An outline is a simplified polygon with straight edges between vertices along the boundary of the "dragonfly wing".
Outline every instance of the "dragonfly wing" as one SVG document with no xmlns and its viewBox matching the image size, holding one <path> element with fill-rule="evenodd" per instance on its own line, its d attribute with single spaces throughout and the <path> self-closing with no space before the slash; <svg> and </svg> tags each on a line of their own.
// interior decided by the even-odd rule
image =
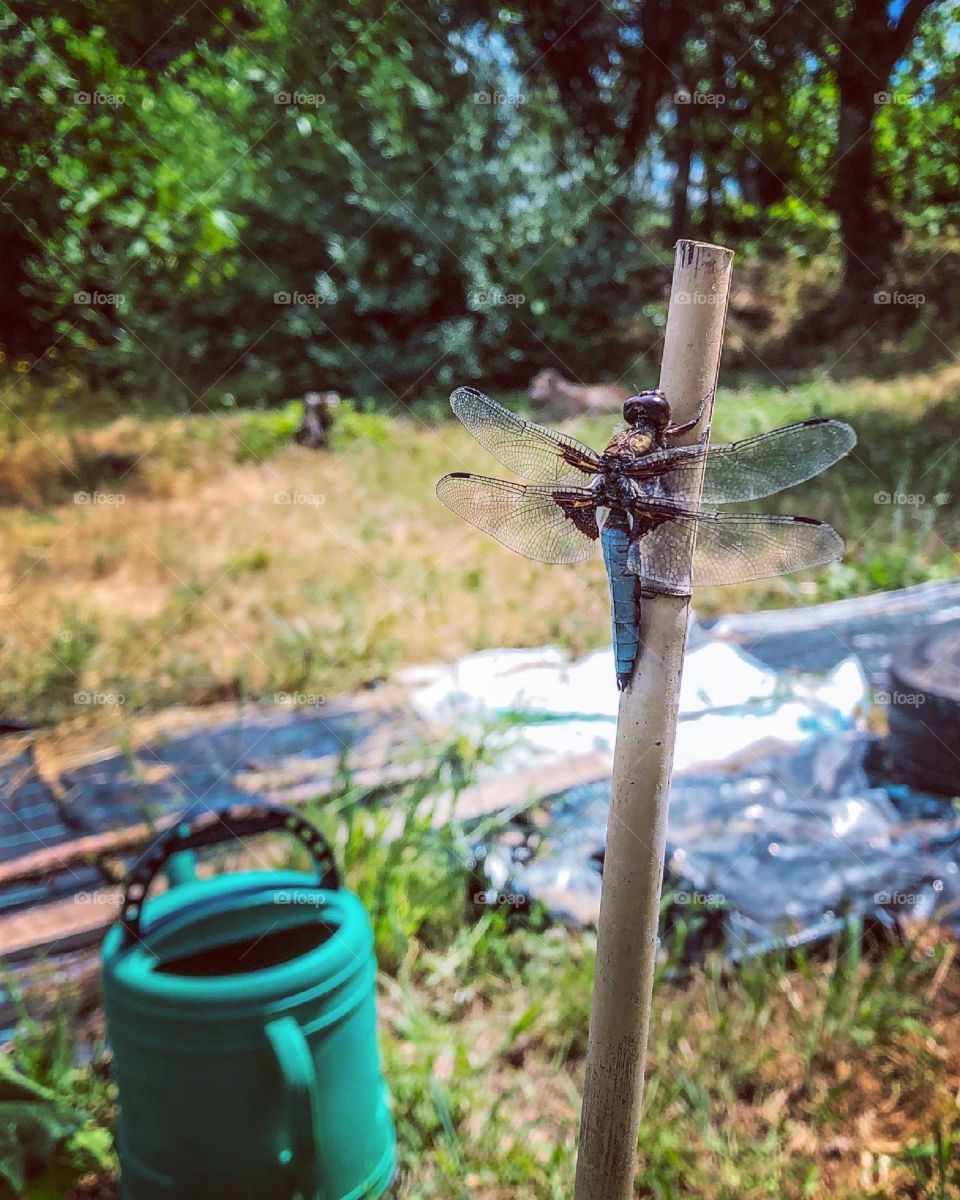
<svg viewBox="0 0 960 1200">
<path fill-rule="evenodd" d="M 732 584 L 782 575 L 835 561 L 843 555 L 844 541 L 829 524 L 805 517 L 706 512 L 669 516 L 662 524 L 633 543 L 627 567 L 644 581 L 673 593 L 688 594 L 690 587 Z"/>
<path fill-rule="evenodd" d="M 856 443 L 856 434 L 848 424 L 830 419 L 814 419 L 778 429 L 739 442 L 711 447 L 691 446 L 659 451 L 637 460 L 630 472 L 634 477 L 651 480 L 651 494 L 662 495 L 684 506 L 696 503 L 700 473 L 704 475 L 701 502 L 709 505 L 753 500 L 768 496 L 814 477 L 844 457 Z"/>
<path fill-rule="evenodd" d="M 574 563 L 590 557 L 599 536 L 595 496 L 589 488 L 531 486 L 456 472 L 442 478 L 437 485 L 437 497 L 453 511 L 480 529 L 491 534 L 505 546 L 529 558 L 548 563 Z"/>
<path fill-rule="evenodd" d="M 600 470 L 599 457 L 594 451 L 577 440 L 522 419 L 482 393 L 471 388 L 463 387 L 453 392 L 450 399 L 452 409 L 473 436 L 502 463 L 521 477 L 535 482 L 582 485 Z"/>
</svg>

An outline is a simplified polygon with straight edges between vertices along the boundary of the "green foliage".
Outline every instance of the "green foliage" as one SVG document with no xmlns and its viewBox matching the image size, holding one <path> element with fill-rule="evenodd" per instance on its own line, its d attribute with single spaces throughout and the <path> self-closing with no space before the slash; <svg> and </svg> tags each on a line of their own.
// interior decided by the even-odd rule
<svg viewBox="0 0 960 1200">
<path fill-rule="evenodd" d="M 66 1009 L 47 1026 L 34 1022 L 21 1007 L 21 1018 L 10 1055 L 0 1055 L 0 1200 L 60 1200 L 81 1175 L 108 1170 L 114 1165 L 112 1137 L 104 1122 L 113 1104 L 113 1090 L 98 1067 L 76 1067 L 75 1058 L 76 1047 Z"/>
<path fill-rule="evenodd" d="M 483 318 L 470 313 L 469 273 L 502 248 L 478 239 L 499 227 L 498 213 L 485 213 L 483 225 L 471 229 L 470 191 L 476 154 L 498 125 L 493 111 L 474 104 L 471 76 L 451 73 L 450 60 L 424 23 L 401 5 L 382 18 L 374 38 L 354 5 L 288 8 L 265 0 L 253 9 L 257 41 L 195 44 L 159 75 L 122 63 L 105 28 L 80 31 L 62 18 L 31 17 L 3 47 L 6 100 L 24 110 L 26 97 L 42 97 L 44 121 L 14 125 L 1 149 L 0 177 L 17 187 L 24 217 L 8 216 L 9 240 L 17 245 L 37 326 L 81 356 L 85 373 L 203 406 L 238 361 L 270 391 L 306 388 L 319 377 L 327 387 L 358 381 L 365 392 L 401 395 L 448 355 L 460 371 L 476 366 L 469 344 Z M 452 115 L 462 123 L 463 135 L 450 147 Z M 376 165 L 356 152 L 359 146 L 374 147 Z"/>
<path fill-rule="evenodd" d="M 343 451 L 353 443 L 358 442 L 377 447 L 386 448 L 390 446 L 392 441 L 391 421 L 380 413 L 359 411 L 349 401 L 345 401 L 338 407 L 330 437 L 330 447 L 335 451 Z"/>
<path fill-rule="evenodd" d="M 38 664 L 36 673 L 30 688 L 30 702 L 43 708 L 72 703 L 84 670 L 99 641 L 99 631 L 94 621 L 70 615 L 66 618 L 62 627 L 53 637 Z"/>
<path fill-rule="evenodd" d="M 235 458 L 240 463 L 250 461 L 262 462 L 291 442 L 301 420 L 302 406 L 299 401 L 291 401 L 278 410 L 259 411 L 245 415 L 240 426 Z"/>
<path fill-rule="evenodd" d="M 549 32 L 563 14 L 473 4 L 391 8 L 373 20 L 351 0 L 288 6 L 273 0 L 250 0 L 238 10 L 197 6 L 182 18 L 164 1 L 146 11 L 105 0 L 74 0 L 53 13 L 18 0 L 1 15 L 0 70 L 0 249 L 12 272 L 0 309 L 8 350 L 30 360 L 69 360 L 89 380 L 122 393 L 204 410 L 228 394 L 273 402 L 307 388 L 333 388 L 389 406 L 476 375 L 515 386 L 560 354 L 566 371 L 584 377 L 632 377 L 658 338 L 668 271 L 671 210 L 685 232 L 737 240 L 741 251 L 801 259 L 838 249 L 830 191 L 837 133 L 836 49 L 824 23 L 801 5 L 786 16 L 767 3 L 750 12 L 717 3 L 687 14 L 653 83 L 644 41 L 658 29 L 655 4 L 578 15 L 559 42 Z M 915 239 L 937 239 L 954 234 L 957 131 L 951 108 L 959 77 L 950 1 L 935 4 L 890 79 L 894 102 L 876 106 L 874 151 L 889 203 Z M 721 104 L 677 104 L 677 80 L 696 95 L 724 95 Z M 681 198 L 670 176 L 683 160 L 691 175 Z M 635 116 L 649 108 L 637 146 Z"/>
<path fill-rule="evenodd" d="M 357 802 L 364 795 L 354 787 L 349 772 L 345 770 L 343 795 L 336 806 L 325 805 L 308 813 L 339 849 L 339 856 L 350 887 L 362 900 L 371 918 L 378 960 L 385 969 L 397 970 L 415 941 L 431 947 L 450 945 L 463 922 L 471 851 L 464 829 L 455 821 L 437 820 L 437 805 L 450 804 L 455 812 L 456 799 L 477 765 L 486 756 L 483 746 L 476 748 L 461 738 L 436 753 L 433 769 L 393 797 L 392 803 L 370 809 Z"/>
</svg>

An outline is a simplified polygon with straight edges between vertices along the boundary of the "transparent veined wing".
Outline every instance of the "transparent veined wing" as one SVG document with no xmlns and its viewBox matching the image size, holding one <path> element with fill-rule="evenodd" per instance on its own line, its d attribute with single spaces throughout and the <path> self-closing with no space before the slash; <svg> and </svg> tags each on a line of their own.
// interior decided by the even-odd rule
<svg viewBox="0 0 960 1200">
<path fill-rule="evenodd" d="M 814 519 L 796 516 L 705 512 L 667 515 L 660 525 L 632 543 L 627 568 L 648 583 L 672 593 L 687 594 L 691 586 L 726 585 L 782 575 L 833 562 L 842 556 L 845 542 L 830 525 Z"/>
<path fill-rule="evenodd" d="M 580 485 L 600 471 L 599 455 L 577 440 L 522 419 L 482 393 L 466 386 L 453 392 L 450 399 L 452 409 L 471 434 L 502 463 L 521 477 L 536 482 Z"/>
<path fill-rule="evenodd" d="M 584 560 L 592 554 L 599 534 L 597 522 L 595 497 L 589 489 L 525 485 L 462 473 L 453 473 L 442 478 L 437 485 L 437 497 L 450 509 L 478 528 L 491 534 L 505 546 L 529 558 L 548 563 L 571 563 Z"/>
<path fill-rule="evenodd" d="M 702 503 L 708 505 L 752 500 L 768 496 L 814 477 L 844 457 L 856 443 L 856 432 L 846 423 L 828 419 L 814 419 L 778 429 L 739 442 L 708 447 L 693 446 L 657 451 L 638 460 L 628 469 L 631 476 L 650 484 L 651 494 L 662 495 L 681 505 L 695 503 L 697 481 L 706 459 Z"/>
</svg>

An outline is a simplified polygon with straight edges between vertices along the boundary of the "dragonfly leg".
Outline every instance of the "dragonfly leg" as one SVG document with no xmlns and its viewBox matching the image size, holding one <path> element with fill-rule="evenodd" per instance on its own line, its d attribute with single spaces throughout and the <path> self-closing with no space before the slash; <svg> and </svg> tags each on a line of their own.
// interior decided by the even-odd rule
<svg viewBox="0 0 960 1200">
<path fill-rule="evenodd" d="M 711 390 L 701 400 L 697 414 L 694 418 L 686 422 L 678 424 L 671 424 L 664 431 L 664 437 L 675 437 L 688 432 L 695 428 L 703 418 L 706 408 L 707 403 L 713 394 L 713 390 Z"/>
<path fill-rule="evenodd" d="M 639 593 L 640 597 L 648 599 L 660 595 L 665 595 L 679 597 L 692 597 L 692 590 L 688 587 L 670 585 L 658 583 L 652 584 L 642 581 Z"/>
</svg>

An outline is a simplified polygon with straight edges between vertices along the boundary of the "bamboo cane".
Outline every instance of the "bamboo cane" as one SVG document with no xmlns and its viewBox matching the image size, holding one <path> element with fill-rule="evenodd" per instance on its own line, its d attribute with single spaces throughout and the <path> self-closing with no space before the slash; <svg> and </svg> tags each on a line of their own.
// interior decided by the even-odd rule
<svg viewBox="0 0 960 1200">
<path fill-rule="evenodd" d="M 641 608 L 641 651 L 633 679 L 621 696 L 614 760 L 598 932 L 598 945 L 574 1200 L 630 1200 L 633 1194 L 647 1043 L 651 1009 L 670 782 L 690 598 L 657 596 L 644 599 Z M 685 240 L 677 244 L 660 379 L 677 423 L 694 417 L 702 400 L 707 397 L 703 421 L 690 439 L 709 426 L 721 352 L 733 254 L 722 247 Z"/>
</svg>

